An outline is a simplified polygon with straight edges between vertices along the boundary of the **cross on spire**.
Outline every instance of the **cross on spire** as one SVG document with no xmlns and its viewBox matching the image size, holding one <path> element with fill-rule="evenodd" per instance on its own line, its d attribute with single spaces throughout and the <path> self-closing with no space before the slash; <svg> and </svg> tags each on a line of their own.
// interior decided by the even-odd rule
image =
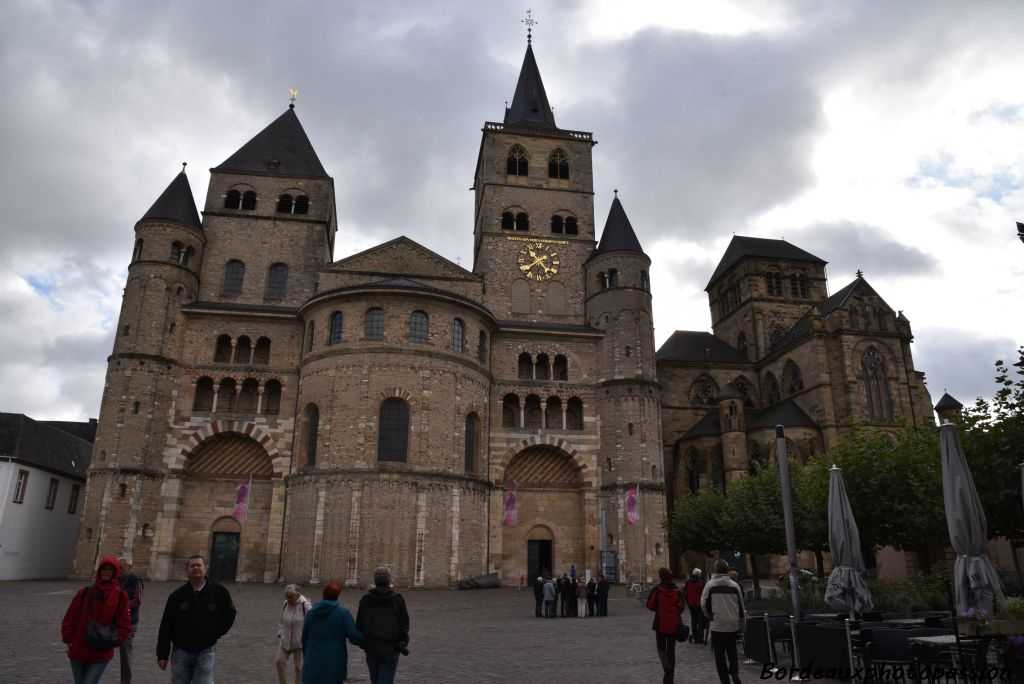
<svg viewBox="0 0 1024 684">
<path fill-rule="evenodd" d="M 859 279 L 863 277 L 863 271 L 859 269 L 856 272 L 856 277 Z"/>
<path fill-rule="evenodd" d="M 294 104 L 297 98 L 298 93 L 297 89 L 290 88 L 290 108 L 294 109 Z"/>
<path fill-rule="evenodd" d="M 181 173 L 185 173 L 185 170 L 187 166 L 187 162 L 182 162 L 182 169 Z"/>
<path fill-rule="evenodd" d="M 526 18 L 520 21 L 527 26 L 528 45 L 532 44 L 532 27 L 538 23 L 537 21 L 532 18 L 532 9 L 528 9 Z"/>
</svg>

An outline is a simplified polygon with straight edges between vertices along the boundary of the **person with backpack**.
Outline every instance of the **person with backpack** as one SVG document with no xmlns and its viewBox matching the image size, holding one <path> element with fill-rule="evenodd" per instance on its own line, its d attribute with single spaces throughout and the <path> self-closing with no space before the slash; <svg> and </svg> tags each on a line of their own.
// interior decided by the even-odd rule
<svg viewBox="0 0 1024 684">
<path fill-rule="evenodd" d="M 306 597 L 302 595 L 298 586 L 294 584 L 288 584 L 285 588 L 285 600 L 282 606 L 278 632 L 279 646 L 276 664 L 279 684 L 287 684 L 286 666 L 289 656 L 293 658 L 295 673 L 295 681 L 300 683 L 303 658 L 301 638 L 305 617 L 312 607 L 311 603 Z"/>
<path fill-rule="evenodd" d="M 690 612 L 691 630 L 691 640 L 697 644 L 703 644 L 705 640 L 705 618 L 701 606 L 701 598 L 705 583 L 702 578 L 703 571 L 699 568 L 694 568 L 691 575 L 684 584 L 684 590 L 685 600 Z"/>
<path fill-rule="evenodd" d="M 114 650 L 127 639 L 132 626 L 128 597 L 118 584 L 119 566 L 117 557 L 107 556 L 102 558 L 97 570 L 94 584 L 79 589 L 72 600 L 62 621 L 61 630 L 62 641 L 67 645 L 74 684 L 98 684 Z"/>
<path fill-rule="evenodd" d="M 339 603 L 341 588 L 339 582 L 333 581 L 323 586 L 322 599 L 306 614 L 301 639 L 301 646 L 303 653 L 302 684 L 341 684 L 347 677 L 348 652 L 345 639 L 357 646 L 364 646 L 365 636 L 356 626 L 351 613 Z"/>
<path fill-rule="evenodd" d="M 652 628 L 656 634 L 656 648 L 663 670 L 663 684 L 674 684 L 676 634 L 681 622 L 681 615 L 684 609 L 684 602 L 682 593 L 674 583 L 671 571 L 667 568 L 663 567 L 658 570 L 661 582 L 652 588 L 646 603 L 648 609 L 655 612 Z"/>
<path fill-rule="evenodd" d="M 355 626 L 367 637 L 364 647 L 371 684 L 393 684 L 398 666 L 399 655 L 408 655 L 409 629 L 410 623 L 408 611 L 403 597 L 391 588 L 392 575 L 387 567 L 378 567 L 374 573 L 374 587 L 360 599 Z"/>
</svg>

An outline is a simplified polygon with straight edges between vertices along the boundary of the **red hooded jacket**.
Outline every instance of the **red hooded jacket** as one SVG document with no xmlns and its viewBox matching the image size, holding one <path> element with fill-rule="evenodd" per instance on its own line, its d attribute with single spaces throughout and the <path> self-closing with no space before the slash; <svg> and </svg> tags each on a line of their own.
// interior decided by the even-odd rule
<svg viewBox="0 0 1024 684">
<path fill-rule="evenodd" d="M 131 619 L 128 596 L 118 585 L 119 564 L 115 557 L 107 556 L 101 560 L 97 570 L 95 584 L 80 589 L 73 599 L 64 617 L 61 628 L 62 641 L 68 645 L 68 657 L 72 660 L 83 662 L 95 662 L 110 661 L 113 656 L 113 649 L 97 651 L 89 649 L 85 642 L 85 633 L 89 618 L 102 624 L 116 624 L 118 628 L 118 638 L 119 644 L 125 640 L 131 628 Z M 114 569 L 113 577 L 108 583 L 101 580 L 99 570 L 105 565 L 111 565 Z"/>
<path fill-rule="evenodd" d="M 674 634 L 677 629 L 684 606 L 682 594 L 674 583 L 660 583 L 652 589 L 646 603 L 648 609 L 656 613 L 652 629 L 659 633 L 666 634 Z"/>
</svg>

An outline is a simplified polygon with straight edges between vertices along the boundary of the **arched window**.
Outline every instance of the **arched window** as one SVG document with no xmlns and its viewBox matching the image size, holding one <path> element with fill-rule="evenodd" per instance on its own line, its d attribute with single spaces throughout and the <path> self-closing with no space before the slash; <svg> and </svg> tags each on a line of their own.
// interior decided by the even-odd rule
<svg viewBox="0 0 1024 684">
<path fill-rule="evenodd" d="M 640 286 L 642 290 L 646 291 L 650 290 L 649 276 L 646 270 L 641 270 L 640 275 Z"/>
<path fill-rule="evenodd" d="M 425 312 L 417 310 L 411 313 L 408 322 L 408 339 L 410 342 L 423 344 L 428 342 L 428 317 Z"/>
<path fill-rule="evenodd" d="M 794 394 L 804 389 L 804 383 L 802 378 L 802 374 L 798 366 L 792 360 L 788 360 L 785 365 L 783 372 L 784 384 L 787 396 Z"/>
<path fill-rule="evenodd" d="M 257 341 L 253 354 L 253 364 L 258 365 L 265 365 L 269 364 L 271 342 L 267 337 L 260 337 Z"/>
<path fill-rule="evenodd" d="M 168 259 L 173 262 L 180 263 L 182 258 L 183 251 L 183 247 L 182 243 L 178 241 L 172 242 L 170 253 Z"/>
<path fill-rule="evenodd" d="M 610 269 L 608 273 L 608 288 L 614 288 L 619 286 L 619 277 L 618 273 L 616 269 Z"/>
<path fill-rule="evenodd" d="M 487 336 L 484 331 L 480 331 L 478 339 L 478 360 L 482 363 L 486 363 L 487 359 Z"/>
<path fill-rule="evenodd" d="M 746 378 L 741 376 L 731 381 L 733 386 L 743 397 L 744 405 L 752 408 L 753 404 L 750 397 L 750 385 Z"/>
<path fill-rule="evenodd" d="M 196 383 L 193 411 L 202 412 L 207 412 L 212 410 L 214 394 L 213 381 L 210 377 L 205 376 L 198 379 Z"/>
<path fill-rule="evenodd" d="M 766 292 L 768 296 L 783 296 L 783 283 L 781 273 L 775 272 L 768 272 L 765 274 L 766 282 Z"/>
<path fill-rule="evenodd" d="M 566 218 L 564 224 L 565 230 L 565 234 L 576 235 L 578 234 L 578 223 L 575 217 L 570 216 Z"/>
<path fill-rule="evenodd" d="M 510 231 L 514 230 L 515 226 L 515 218 L 513 213 L 507 211 L 503 213 L 501 219 L 501 229 L 504 231 Z"/>
<path fill-rule="evenodd" d="M 241 193 L 237 190 L 229 190 L 225 197 L 224 207 L 227 209 L 231 209 L 236 210 L 240 208 L 241 204 Z"/>
<path fill-rule="evenodd" d="M 556 355 L 554 361 L 554 366 L 553 379 L 557 381 L 568 381 L 568 365 L 566 356 L 562 355 Z"/>
<path fill-rule="evenodd" d="M 259 385 L 258 381 L 252 378 L 244 380 L 238 397 L 237 412 L 252 414 L 256 412 L 259 394 Z"/>
<path fill-rule="evenodd" d="M 522 352 L 518 358 L 518 379 L 533 379 L 533 363 L 531 355 L 526 352 Z"/>
<path fill-rule="evenodd" d="M 519 428 L 519 417 L 520 405 L 518 396 L 514 394 L 508 394 L 503 398 L 502 411 L 502 424 L 504 428 Z"/>
<path fill-rule="evenodd" d="M 280 408 L 282 387 L 280 382 L 276 380 L 271 380 L 266 382 L 264 389 L 262 412 L 266 414 L 275 415 L 280 412 Z"/>
<path fill-rule="evenodd" d="M 214 362 L 223 363 L 227 363 L 231 361 L 232 355 L 232 350 L 231 337 L 225 334 L 219 336 L 216 341 L 215 350 Z"/>
<path fill-rule="evenodd" d="M 342 342 L 343 314 L 339 311 L 333 311 L 329 320 L 329 330 L 328 345 L 334 345 Z"/>
<path fill-rule="evenodd" d="M 216 410 L 222 412 L 234 412 L 236 408 L 237 392 L 236 382 L 230 378 L 225 378 L 220 381 L 217 393 Z"/>
<path fill-rule="evenodd" d="M 790 276 L 791 296 L 795 298 L 808 298 L 808 284 L 806 276 L 801 273 L 797 273 Z"/>
<path fill-rule="evenodd" d="M 246 336 L 242 336 L 238 338 L 236 345 L 234 362 L 242 364 L 250 364 L 252 360 L 252 344 L 250 338 Z"/>
<path fill-rule="evenodd" d="M 781 394 L 779 384 L 774 375 L 769 371 L 764 378 L 764 395 L 765 401 L 768 406 L 778 403 L 781 399 Z"/>
<path fill-rule="evenodd" d="M 306 334 L 306 352 L 312 351 L 314 343 L 315 325 L 314 321 L 310 321 L 307 325 Z"/>
<path fill-rule="evenodd" d="M 563 221 L 563 217 L 559 215 L 553 215 L 551 218 L 551 232 L 559 234 L 563 233 L 564 227 Z"/>
<path fill-rule="evenodd" d="M 225 267 L 222 291 L 222 296 L 237 296 L 241 294 L 243 286 L 245 273 L 245 266 L 243 262 L 239 260 L 229 260 Z"/>
<path fill-rule="evenodd" d="M 751 441 L 748 446 L 748 469 L 751 475 L 753 474 L 758 470 L 764 467 L 766 463 L 764 456 L 758 443 Z"/>
<path fill-rule="evenodd" d="M 407 404 L 399 398 L 388 398 L 381 404 L 379 416 L 378 447 L 378 461 L 407 462 L 408 456 L 409 410 Z"/>
<path fill-rule="evenodd" d="M 526 397 L 524 404 L 524 428 L 530 430 L 542 428 L 542 414 L 540 398 L 536 395 L 531 394 Z"/>
<path fill-rule="evenodd" d="M 569 180 L 569 165 L 567 156 L 563 150 L 559 149 L 553 152 L 549 158 L 548 167 L 549 178 L 564 180 Z"/>
<path fill-rule="evenodd" d="M 547 398 L 545 410 L 545 428 L 550 429 L 558 430 L 562 429 L 562 420 L 563 419 L 561 398 L 555 396 Z"/>
<path fill-rule="evenodd" d="M 284 213 L 288 214 L 292 213 L 293 205 L 293 198 L 291 194 L 284 193 L 279 196 L 276 211 L 279 213 Z"/>
<path fill-rule="evenodd" d="M 309 198 L 305 195 L 299 195 L 295 197 L 293 208 L 293 214 L 308 214 L 309 208 Z"/>
<path fill-rule="evenodd" d="M 712 381 L 706 377 L 701 377 L 693 385 L 691 391 L 691 403 L 695 406 L 711 406 L 715 404 L 715 397 L 718 393 L 718 389 Z"/>
<path fill-rule="evenodd" d="M 581 399 L 577 397 L 573 397 L 568 400 L 566 408 L 566 429 L 571 430 L 583 430 L 583 403 Z"/>
<path fill-rule="evenodd" d="M 598 276 L 598 281 L 599 289 L 603 290 L 608 288 L 608 283 L 607 276 L 605 272 L 599 272 L 597 278 Z"/>
<path fill-rule="evenodd" d="M 384 314 L 384 310 L 380 308 L 371 308 L 365 313 L 364 329 L 365 339 L 368 341 L 382 341 L 384 338 L 384 327 L 385 323 Z"/>
<path fill-rule="evenodd" d="M 451 326 L 451 348 L 453 352 L 461 353 L 465 351 L 466 343 L 465 336 L 465 326 L 463 321 L 458 318 L 453 318 Z"/>
<path fill-rule="evenodd" d="M 711 460 L 711 472 L 713 485 L 725 491 L 725 468 L 723 451 L 721 445 L 716 445 L 712 447 Z"/>
<path fill-rule="evenodd" d="M 518 145 L 513 145 L 510 150 L 507 158 L 506 171 L 507 176 L 512 177 L 517 181 L 525 183 L 528 173 L 528 158 L 525 149 Z"/>
<path fill-rule="evenodd" d="M 738 335 L 737 340 L 737 350 L 744 354 L 746 354 L 748 350 L 748 345 L 746 333 L 741 331 Z"/>
<path fill-rule="evenodd" d="M 138 239 L 135 243 L 132 257 L 132 261 L 136 261 L 142 259 L 142 253 L 144 241 L 142 239 Z"/>
<path fill-rule="evenodd" d="M 265 298 L 269 299 L 284 299 L 287 289 L 288 269 L 287 265 L 279 262 L 273 264 L 269 267 Z"/>
<path fill-rule="evenodd" d="M 697 494 L 700 489 L 700 459 L 697 451 L 692 448 L 686 452 L 684 459 L 687 465 L 687 484 L 692 494 Z"/>
<path fill-rule="evenodd" d="M 550 379 L 550 371 L 551 371 L 549 358 L 547 354 L 542 353 L 537 356 L 537 359 L 535 369 L 535 379 L 542 380 L 546 380 Z"/>
<path fill-rule="evenodd" d="M 893 416 L 893 404 L 884 359 L 877 349 L 870 347 L 862 355 L 862 377 L 865 387 L 868 415 L 871 420 L 891 420 Z"/>
<path fill-rule="evenodd" d="M 476 471 L 479 436 L 479 427 L 480 423 L 478 415 L 473 411 L 466 416 L 465 427 L 464 452 L 464 471 L 467 473 L 472 473 Z"/>
<path fill-rule="evenodd" d="M 250 190 L 243 193 L 241 203 L 241 209 L 246 210 L 255 210 L 256 208 L 257 196 L 255 192 Z"/>
<path fill-rule="evenodd" d="M 182 266 L 188 267 L 190 264 L 194 255 L 195 251 L 193 247 L 190 246 L 185 249 L 180 262 Z"/>
<path fill-rule="evenodd" d="M 515 222 L 515 229 L 518 231 L 529 231 L 529 219 L 528 214 L 524 212 L 516 213 Z"/>
<path fill-rule="evenodd" d="M 319 412 L 318 407 L 314 404 L 309 404 L 306 409 L 306 428 L 304 444 L 305 444 L 305 466 L 313 466 L 316 464 L 319 426 Z"/>
<path fill-rule="evenodd" d="M 769 328 L 769 347 L 773 348 L 779 344 L 785 334 L 785 330 L 778 324 L 772 324 Z"/>
</svg>

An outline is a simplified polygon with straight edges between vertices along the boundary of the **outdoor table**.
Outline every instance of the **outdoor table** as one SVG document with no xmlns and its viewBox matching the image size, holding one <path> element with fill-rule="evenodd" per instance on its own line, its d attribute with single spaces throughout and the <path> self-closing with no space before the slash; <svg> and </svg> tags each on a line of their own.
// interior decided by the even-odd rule
<svg viewBox="0 0 1024 684">
<path fill-rule="evenodd" d="M 887 624 L 902 626 L 924 626 L 925 622 L 925 618 L 904 618 L 900 619 L 888 620 L 883 621 Z"/>
</svg>

